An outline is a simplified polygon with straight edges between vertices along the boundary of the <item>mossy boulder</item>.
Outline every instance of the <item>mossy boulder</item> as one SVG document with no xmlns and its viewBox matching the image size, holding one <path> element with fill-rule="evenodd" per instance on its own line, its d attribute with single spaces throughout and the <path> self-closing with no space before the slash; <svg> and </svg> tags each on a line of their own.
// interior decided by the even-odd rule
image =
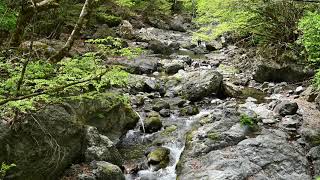
<svg viewBox="0 0 320 180">
<path fill-rule="evenodd" d="M 153 110 L 158 112 L 162 110 L 163 109 L 170 109 L 170 104 L 167 102 L 163 100 L 157 100 L 153 106 L 152 108 Z"/>
<path fill-rule="evenodd" d="M 122 97 L 104 94 L 99 94 L 99 96 L 95 96 L 83 99 L 74 99 L 71 101 L 53 105 L 46 106 L 45 108 L 31 114 L 23 116 L 10 126 L 0 121 L 0 143 L 2 148 L 0 148 L 0 161 L 9 164 L 13 163 L 17 165 L 8 175 L 16 177 L 14 179 L 22 180 L 29 179 L 35 180 L 52 179 L 58 179 L 67 167 L 72 163 L 77 162 L 85 157 L 90 161 L 97 158 L 99 160 L 109 160 L 115 163 L 121 164 L 121 159 L 117 159 L 116 155 L 110 140 L 104 136 L 94 133 L 95 138 L 99 140 L 90 142 L 90 138 L 86 140 L 86 132 L 85 127 L 89 124 L 96 127 L 99 131 L 110 138 L 116 140 L 130 129 L 134 127 L 139 118 L 138 116 L 126 102 Z M 95 156 L 100 150 L 105 150 L 103 155 Z M 89 149 L 87 156 L 83 154 Z"/>
<path fill-rule="evenodd" d="M 189 116 L 198 114 L 199 112 L 199 110 L 197 106 L 191 105 L 189 106 L 187 106 L 180 109 L 180 115 L 182 116 L 186 116 L 190 115 Z"/>
<path fill-rule="evenodd" d="M 103 161 L 93 162 L 93 167 L 95 167 L 97 168 L 93 170 L 93 174 L 95 174 L 97 180 L 125 180 L 125 178 L 124 174 L 123 174 L 121 169 L 117 166 L 113 164 L 106 162 Z"/>
<path fill-rule="evenodd" d="M 154 112 L 150 112 L 152 113 L 149 113 L 144 121 L 144 126 L 146 134 L 147 133 L 153 133 L 159 131 L 162 127 L 163 126 L 161 120 L 160 121 L 160 117 L 159 113 Z"/>
<path fill-rule="evenodd" d="M 162 147 L 157 147 L 153 150 L 147 155 L 148 165 L 152 165 L 157 170 L 162 168 L 166 168 L 168 165 L 170 161 L 169 154 L 170 156 L 170 150 L 168 148 Z"/>
<path fill-rule="evenodd" d="M 13 163 L 18 165 L 10 171 L 8 175 L 16 177 L 14 179 L 22 180 L 29 179 L 37 180 L 50 179 L 58 179 L 59 175 L 74 161 L 80 158 L 82 154 L 83 140 L 85 132 L 82 125 L 76 122 L 76 117 L 68 112 L 63 106 L 57 105 L 53 105 L 45 108 L 37 113 L 29 115 L 23 119 L 19 119 L 20 123 L 15 123 L 11 128 L 8 126 L 0 123 L 0 142 L 1 146 L 0 151 L 0 162 Z"/>
<path fill-rule="evenodd" d="M 99 96 L 92 98 L 81 99 L 80 101 L 76 101 L 71 103 L 71 111 L 75 111 L 81 123 L 96 127 L 100 133 L 107 136 L 112 141 L 116 143 L 118 142 L 120 137 L 126 133 L 129 130 L 134 128 L 139 119 L 138 115 L 132 108 L 129 104 L 128 100 L 124 97 L 117 94 L 107 93 L 109 94 L 100 94 Z"/>
<path fill-rule="evenodd" d="M 160 134 L 163 135 L 167 135 L 165 136 L 169 135 L 177 130 L 177 126 L 176 125 L 172 125 L 165 128 L 165 130 Z"/>
</svg>

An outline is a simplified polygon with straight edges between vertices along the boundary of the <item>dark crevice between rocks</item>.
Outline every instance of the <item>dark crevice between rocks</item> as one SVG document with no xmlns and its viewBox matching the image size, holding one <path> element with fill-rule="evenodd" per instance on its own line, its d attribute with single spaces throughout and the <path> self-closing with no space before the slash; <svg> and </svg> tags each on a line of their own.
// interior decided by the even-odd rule
<svg viewBox="0 0 320 180">
<path fill-rule="evenodd" d="M 308 167 L 310 174 L 311 177 L 314 177 L 315 176 L 315 172 L 313 160 L 311 156 L 307 156 L 308 163 Z"/>
</svg>

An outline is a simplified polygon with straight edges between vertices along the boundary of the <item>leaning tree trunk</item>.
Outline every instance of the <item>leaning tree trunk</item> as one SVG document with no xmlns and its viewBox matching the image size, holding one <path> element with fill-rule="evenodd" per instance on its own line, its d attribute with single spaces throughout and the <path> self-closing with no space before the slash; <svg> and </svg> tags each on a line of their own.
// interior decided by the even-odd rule
<svg viewBox="0 0 320 180">
<path fill-rule="evenodd" d="M 29 23 L 30 24 L 35 14 L 42 11 L 48 10 L 52 8 L 58 7 L 60 5 L 56 2 L 59 0 L 44 0 L 40 2 L 36 3 L 32 0 L 27 0 L 22 2 L 22 8 L 19 15 L 15 32 L 14 32 L 10 42 L 11 47 L 18 47 L 21 43 L 25 30 L 25 29 Z"/>
<path fill-rule="evenodd" d="M 66 43 L 62 49 L 58 52 L 49 58 L 49 61 L 52 63 L 56 63 L 62 60 L 68 53 L 72 47 L 77 36 L 80 32 L 84 24 L 85 20 L 87 20 L 90 15 L 91 11 L 92 11 L 93 5 L 94 0 L 86 0 L 81 12 L 78 20 L 75 26 Z"/>
</svg>

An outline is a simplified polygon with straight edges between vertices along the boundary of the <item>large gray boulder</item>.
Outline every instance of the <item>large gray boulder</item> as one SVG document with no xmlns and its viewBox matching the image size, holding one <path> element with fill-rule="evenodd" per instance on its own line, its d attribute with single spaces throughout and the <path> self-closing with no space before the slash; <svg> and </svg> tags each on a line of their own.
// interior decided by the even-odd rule
<svg viewBox="0 0 320 180">
<path fill-rule="evenodd" d="M 310 102 L 314 102 L 317 97 L 319 93 L 318 93 L 316 88 L 312 85 L 308 87 L 307 87 L 305 91 L 301 93 L 301 95 L 306 101 Z"/>
<path fill-rule="evenodd" d="M 64 175 L 61 179 L 68 179 L 87 180 L 125 180 L 125 177 L 123 173 L 119 166 L 113 164 L 105 161 L 93 161 L 89 163 L 87 163 L 77 164 L 73 165 L 66 171 Z"/>
<path fill-rule="evenodd" d="M 189 72 L 184 76 L 182 81 L 181 83 L 182 87 L 181 88 L 181 95 L 187 99 L 191 101 L 196 101 L 200 100 L 205 97 L 218 94 L 221 92 L 222 80 L 223 78 L 221 74 L 216 71 L 212 70 L 202 70 L 200 71 L 195 71 Z"/>
<path fill-rule="evenodd" d="M 134 32 L 133 27 L 129 21 L 125 20 L 123 20 L 119 28 L 119 33 L 121 37 L 126 39 L 130 39 L 134 38 Z"/>
<path fill-rule="evenodd" d="M 150 41 L 149 44 L 148 49 L 152 50 L 154 53 L 159 54 L 170 54 L 174 52 L 174 50 L 178 50 L 179 48 L 179 44 L 174 42 L 169 42 L 157 40 L 152 40 L 154 41 Z"/>
<path fill-rule="evenodd" d="M 148 92 L 146 93 L 154 92 L 158 92 L 161 94 L 163 94 L 165 90 L 162 82 L 159 80 L 153 77 L 149 77 L 147 76 L 130 74 L 128 78 L 128 82 L 127 87 L 131 94 L 136 94 L 140 92 Z"/>
<path fill-rule="evenodd" d="M 259 125 L 259 131 L 254 133 L 247 131 L 247 128 L 239 123 L 239 113 L 244 113 L 244 110 L 237 109 L 237 105 L 232 105 L 232 101 L 216 106 L 211 113 L 200 118 L 199 124 L 195 124 L 187 135 L 186 140 L 186 145 L 177 168 L 178 179 L 190 180 L 197 179 L 231 180 L 248 179 L 283 179 L 288 180 L 292 179 L 303 180 L 309 180 L 313 179 L 309 167 L 310 165 L 306 156 L 304 147 L 296 141 L 288 139 L 289 135 L 281 129 L 267 129 Z"/>
<path fill-rule="evenodd" d="M 144 126 L 143 128 L 142 126 L 142 131 L 144 127 L 145 133 L 153 133 L 159 131 L 162 127 L 163 126 L 159 113 L 155 112 L 152 112 L 148 114 L 144 121 Z"/>
<path fill-rule="evenodd" d="M 298 104 L 295 102 L 291 102 L 287 100 L 286 100 L 284 101 L 283 101 L 275 106 L 274 111 L 276 113 L 282 116 L 291 115 L 297 114 L 296 113 L 298 109 Z"/>
<path fill-rule="evenodd" d="M 145 42 L 149 42 L 158 41 L 165 45 L 172 46 L 175 44 L 180 46 L 181 47 L 185 48 L 189 48 L 193 47 L 192 40 L 192 35 L 191 37 L 189 33 L 175 31 L 171 31 L 155 28 L 142 28 L 135 33 L 138 40 Z"/>
<path fill-rule="evenodd" d="M 96 180 L 125 180 L 125 176 L 124 175 L 119 167 L 113 164 L 106 162 L 102 161 L 98 161 L 96 162 L 92 162 L 91 165 L 94 168 L 93 173 L 96 177 Z"/>
<path fill-rule="evenodd" d="M 188 24 L 187 26 L 186 21 L 186 20 L 183 16 L 179 15 L 175 15 L 177 16 L 174 16 L 172 20 L 169 22 L 170 26 L 170 29 L 176 31 L 186 32 Z"/>
<path fill-rule="evenodd" d="M 184 69 L 185 64 L 183 60 L 168 60 L 163 62 L 163 67 L 164 71 L 168 74 L 173 74 L 177 73 L 180 69 Z"/>
<path fill-rule="evenodd" d="M 151 150 L 151 151 L 146 154 L 149 167 L 150 166 L 152 166 L 156 169 L 154 170 L 159 170 L 159 169 L 167 167 L 169 163 L 170 159 L 169 154 L 170 156 L 170 150 L 168 148 L 162 147 L 156 147 Z"/>
<path fill-rule="evenodd" d="M 57 179 L 60 174 L 75 160 L 81 158 L 82 151 L 83 139 L 85 132 L 81 125 L 76 122 L 76 117 L 68 112 L 63 106 L 53 105 L 55 106 L 49 106 L 35 114 L 30 115 L 25 118 L 20 120 L 20 123 L 15 123 L 11 128 L 4 124 L 0 124 L 0 142 L 1 146 L 0 151 L 0 162 L 13 163 L 17 165 L 8 175 L 16 177 L 14 179 L 22 180 L 27 179 L 39 180 L 46 179 Z"/>
<path fill-rule="evenodd" d="M 74 111 L 78 117 L 81 123 L 92 126 L 97 128 L 101 134 L 107 136 L 112 142 L 117 143 L 121 136 L 125 135 L 128 130 L 133 129 L 136 125 L 139 119 L 139 115 L 133 110 L 131 106 L 126 103 L 115 93 L 111 93 L 109 94 L 100 94 L 96 97 L 92 99 L 88 98 L 82 99 L 80 101 L 76 101 L 70 102 L 69 111 Z"/>
<path fill-rule="evenodd" d="M 261 62 L 257 64 L 253 77 L 257 82 L 262 82 L 260 83 L 267 82 L 297 82 L 305 80 L 314 75 L 314 71 L 311 69 L 307 69 L 305 65 L 300 65 L 292 63 L 281 64 L 276 62 L 268 61 L 264 62 Z"/>
<path fill-rule="evenodd" d="M 281 132 L 277 131 L 273 131 L 266 134 L 244 140 L 237 144 L 237 145 L 222 149 L 214 150 L 197 157 L 192 158 L 186 161 L 181 161 L 182 169 L 179 176 L 186 180 L 213 178 L 216 180 L 224 180 L 228 179 L 232 180 L 247 179 L 288 179 L 311 180 L 312 178 L 309 172 L 309 164 L 307 158 L 300 153 L 304 148 L 296 143 L 288 142 L 285 135 Z"/>
<path fill-rule="evenodd" d="M 124 67 L 127 72 L 134 74 L 150 74 L 156 71 L 157 71 L 158 67 L 160 58 L 150 56 L 141 56 L 134 59 L 129 59 L 131 60 L 125 59 L 120 59 L 114 60 L 116 59 L 109 60 L 106 62 L 107 64 L 116 65 L 120 65 Z"/>
<path fill-rule="evenodd" d="M 100 134 L 99 133 L 96 127 L 88 126 L 86 129 L 86 135 L 85 137 L 87 149 L 86 147 L 84 154 L 85 160 L 86 162 L 97 161 L 105 161 L 121 166 L 123 162 L 122 158 L 115 145 L 108 137 Z"/>
<path fill-rule="evenodd" d="M 11 127 L 5 124 L 0 121 L 0 161 L 9 164 L 14 162 L 17 166 L 10 171 L 8 175 L 17 179 L 31 179 L 35 180 L 52 179 L 57 179 L 71 163 L 77 162 L 84 157 L 89 161 L 95 159 L 107 160 L 121 165 L 121 159 L 118 159 L 116 152 L 108 138 L 99 134 L 93 129 L 88 132 L 85 130 L 86 125 L 94 126 L 104 135 L 106 135 L 115 142 L 130 129 L 134 128 L 139 118 L 135 111 L 128 105 L 117 98 L 110 95 L 99 94 L 99 96 L 92 99 L 73 100 L 62 104 L 50 105 L 39 111 L 25 116 L 14 123 Z"/>
</svg>

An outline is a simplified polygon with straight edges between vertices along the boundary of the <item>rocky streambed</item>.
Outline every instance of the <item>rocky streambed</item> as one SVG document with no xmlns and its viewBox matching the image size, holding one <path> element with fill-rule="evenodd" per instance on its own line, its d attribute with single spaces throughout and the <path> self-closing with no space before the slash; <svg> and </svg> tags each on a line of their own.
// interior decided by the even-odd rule
<svg viewBox="0 0 320 180">
<path fill-rule="evenodd" d="M 127 64 L 128 67 L 150 67 L 139 71 L 139 75 L 132 75 L 132 85 L 129 91 L 132 97 L 134 107 L 140 115 L 141 120 L 135 129 L 130 131 L 120 141 L 117 146 L 121 154 L 125 157 L 124 167 L 127 180 L 150 179 L 180 180 L 209 179 L 299 179 L 303 180 L 312 179 L 318 175 L 317 156 L 318 148 L 311 139 L 316 138 L 319 125 L 312 126 L 306 121 L 319 122 L 319 116 L 309 114 L 318 114 L 318 110 L 314 107 L 306 110 L 301 103 L 312 96 L 312 93 L 304 92 L 307 85 L 302 80 L 310 76 L 310 72 L 290 65 L 276 66 L 265 68 L 265 64 L 253 64 L 248 68 L 241 68 L 247 61 L 248 55 L 234 46 L 225 46 L 221 43 L 214 52 L 209 52 L 203 47 L 186 46 L 187 42 L 179 42 L 185 45 L 167 57 L 157 56 L 148 57 L 149 61 L 135 66 L 135 62 Z M 252 127 L 243 122 L 244 116 L 256 122 Z M 165 38 L 171 35 L 154 36 L 162 43 L 168 43 Z M 263 77 L 274 82 L 264 82 Z M 199 54 L 190 57 L 189 52 Z M 287 75 L 281 80 L 281 72 Z M 259 79 L 256 73 L 265 73 L 259 75 Z M 151 32 L 157 30 L 149 28 Z M 282 72 L 281 67 L 287 70 Z M 274 75 L 275 71 L 280 74 Z"/>
<path fill-rule="evenodd" d="M 320 174 L 320 112 L 317 106 L 320 101 L 318 93 L 305 81 L 313 72 L 306 70 L 299 65 L 268 63 L 256 59 L 250 52 L 226 43 L 225 37 L 205 45 L 193 45 L 190 33 L 149 28 L 144 28 L 137 30 L 126 30 L 136 39 L 128 42 L 129 46 L 142 47 L 151 51 L 133 60 L 107 60 L 107 64 L 120 64 L 130 73 L 127 88 L 114 90 L 111 94 L 121 93 L 130 96 L 131 106 L 109 93 L 104 96 L 79 102 L 68 102 L 47 107 L 37 114 L 32 114 L 10 128 L 4 122 L 0 122 L 0 161 L 15 162 L 18 166 L 9 174 L 8 179 L 73 179 L 90 180 L 94 179 L 119 180 L 125 179 L 130 180 L 194 180 L 259 179 L 311 180 Z"/>
</svg>

